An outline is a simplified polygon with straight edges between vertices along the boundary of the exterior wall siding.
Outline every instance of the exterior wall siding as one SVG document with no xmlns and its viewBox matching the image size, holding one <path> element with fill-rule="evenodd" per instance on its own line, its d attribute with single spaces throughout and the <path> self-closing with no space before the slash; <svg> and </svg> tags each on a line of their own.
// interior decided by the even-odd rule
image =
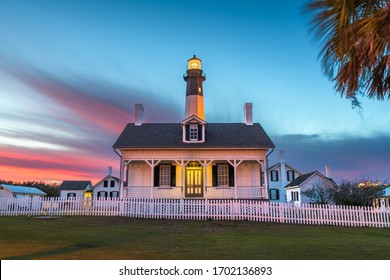
<svg viewBox="0 0 390 280">
<path fill-rule="evenodd" d="M 298 178 L 301 174 L 288 166 L 287 164 L 281 163 L 281 164 L 272 169 L 268 171 L 269 184 L 269 188 L 272 189 L 278 189 L 279 191 L 279 199 L 277 200 L 273 200 L 271 201 L 280 202 L 285 202 L 289 201 L 286 196 L 286 192 L 284 187 L 289 184 L 292 180 L 288 180 L 287 172 L 291 170 L 294 171 L 294 178 Z M 271 178 L 271 171 L 274 170 L 278 172 L 278 180 L 276 181 L 272 181 Z M 281 168 L 281 165 L 285 165 L 285 168 Z"/>
<path fill-rule="evenodd" d="M 260 164 L 256 162 L 257 163 L 245 163 L 245 162 L 240 164 L 237 168 L 237 185 L 238 187 L 243 186 L 260 186 Z"/>
<path fill-rule="evenodd" d="M 108 180 L 104 180 L 99 184 L 94 186 L 93 192 L 93 196 L 96 198 L 98 197 L 98 193 L 102 191 L 104 191 L 108 193 L 108 196 L 110 196 L 110 193 L 114 192 L 118 192 L 118 195 L 120 190 L 120 185 L 118 182 L 111 178 L 106 179 Z M 108 186 L 106 187 L 104 187 L 104 181 L 108 181 Z M 114 187 L 111 187 L 111 181 L 114 181 Z"/>
<path fill-rule="evenodd" d="M 141 187 L 150 187 L 151 185 L 151 168 L 147 163 L 143 162 L 133 162 L 135 163 L 130 163 L 128 166 L 128 186 Z"/>
<path fill-rule="evenodd" d="M 301 193 L 303 192 L 310 188 L 319 186 L 326 187 L 330 187 L 331 185 L 330 183 L 317 174 L 313 174 L 315 175 L 313 176 L 307 180 L 302 184 L 293 188 L 288 188 L 286 191 L 287 201 L 291 201 L 292 199 L 292 192 L 294 191 L 298 191 L 299 195 L 299 201 L 295 201 L 294 204 L 296 205 L 307 204 L 311 202 L 309 198 Z"/>
<path fill-rule="evenodd" d="M 11 193 L 9 190 L 8 190 L 4 188 L 1 190 L 0 191 L 0 198 L 6 198 L 13 197 L 12 191 Z"/>
</svg>

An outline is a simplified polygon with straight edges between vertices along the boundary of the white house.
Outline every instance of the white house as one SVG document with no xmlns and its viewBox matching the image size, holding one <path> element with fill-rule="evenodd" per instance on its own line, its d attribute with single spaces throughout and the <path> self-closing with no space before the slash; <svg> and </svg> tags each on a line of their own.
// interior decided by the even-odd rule
<svg viewBox="0 0 390 280">
<path fill-rule="evenodd" d="M 32 197 L 30 198 L 37 197 L 41 197 L 46 196 L 46 193 L 34 187 L 24 186 L 12 185 L 4 184 L 0 184 L 0 198 L 19 197 L 17 198 L 28 197 Z"/>
<path fill-rule="evenodd" d="M 93 197 L 96 198 L 108 198 L 108 197 L 112 198 L 119 197 L 120 187 L 120 181 L 118 177 L 112 176 L 112 168 L 110 167 L 109 166 L 108 175 L 101 180 L 96 184 L 93 187 Z"/>
<path fill-rule="evenodd" d="M 289 164 L 285 163 L 284 158 L 284 151 L 280 149 L 279 154 L 280 161 L 273 165 L 268 168 L 269 188 L 269 200 L 276 202 L 287 202 L 285 186 L 294 180 L 302 174 L 300 172 Z"/>
<path fill-rule="evenodd" d="M 268 181 L 267 176 L 268 156 L 275 146 L 259 123 L 253 123 L 252 114 L 252 104 L 247 102 L 244 106 L 244 123 L 210 123 L 206 121 L 204 110 L 203 89 L 203 82 L 206 78 L 202 70 L 201 60 L 195 56 L 188 60 L 187 69 L 184 79 L 186 83 L 186 102 L 184 119 L 179 123 L 143 123 L 143 108 L 142 104 L 136 104 L 135 113 L 135 122 L 127 125 L 113 146 L 114 150 L 120 157 L 120 167 L 121 197 L 164 198 L 241 198 L 268 199 Z M 226 108 L 220 106 L 221 110 L 226 112 Z"/>
<path fill-rule="evenodd" d="M 63 198 L 80 198 L 91 197 L 92 195 L 92 185 L 91 181 L 63 181 L 61 185 L 60 186 L 60 197 Z"/>
<path fill-rule="evenodd" d="M 285 187 L 287 200 L 289 202 L 294 203 L 294 205 L 298 206 L 302 204 L 306 204 L 311 202 L 310 198 L 301 193 L 307 190 L 313 188 L 322 187 L 320 188 L 334 187 L 336 184 L 332 179 L 325 176 L 317 171 L 301 175 L 291 182 Z"/>
</svg>

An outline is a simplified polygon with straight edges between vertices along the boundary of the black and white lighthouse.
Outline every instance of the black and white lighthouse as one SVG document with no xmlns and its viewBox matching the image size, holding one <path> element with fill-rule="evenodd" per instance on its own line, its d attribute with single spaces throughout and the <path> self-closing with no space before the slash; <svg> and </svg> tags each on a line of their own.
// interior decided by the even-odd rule
<svg viewBox="0 0 390 280">
<path fill-rule="evenodd" d="M 203 120 L 205 120 L 204 108 L 203 91 L 203 81 L 207 78 L 203 73 L 202 69 L 201 60 L 194 55 L 192 58 L 188 59 L 188 65 L 186 73 L 184 76 L 184 80 L 186 81 L 186 98 L 185 115 L 185 119 L 193 115 L 194 115 Z"/>
</svg>

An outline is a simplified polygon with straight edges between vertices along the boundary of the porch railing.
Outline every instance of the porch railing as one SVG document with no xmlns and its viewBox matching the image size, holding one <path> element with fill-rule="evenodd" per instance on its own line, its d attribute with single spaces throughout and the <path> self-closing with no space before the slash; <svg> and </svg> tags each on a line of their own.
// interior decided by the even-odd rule
<svg viewBox="0 0 390 280">
<path fill-rule="evenodd" d="M 130 186 L 132 187 L 124 187 L 124 197 L 135 198 L 182 198 L 182 187 L 153 187 L 153 189 L 150 187 Z M 266 188 L 257 186 L 237 186 L 237 198 L 242 199 L 263 199 L 267 198 Z M 204 188 L 204 198 L 217 199 L 228 199 L 235 198 L 235 187 L 218 187 L 208 186 Z"/>
</svg>

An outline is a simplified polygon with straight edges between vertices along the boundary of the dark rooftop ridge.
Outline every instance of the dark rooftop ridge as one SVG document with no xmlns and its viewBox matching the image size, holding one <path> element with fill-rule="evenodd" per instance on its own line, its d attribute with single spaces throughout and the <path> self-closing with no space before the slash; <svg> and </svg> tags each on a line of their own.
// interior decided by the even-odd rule
<svg viewBox="0 0 390 280">
<path fill-rule="evenodd" d="M 125 128 L 113 146 L 114 149 L 123 148 L 184 148 L 188 149 L 195 148 L 257 148 L 274 148 L 275 146 L 262 127 L 258 122 L 250 126 L 243 123 L 206 123 L 205 143 L 184 143 L 182 137 L 182 129 L 180 123 L 156 123 L 144 124 L 141 126 L 135 126 L 134 123 L 129 123 Z"/>
</svg>

